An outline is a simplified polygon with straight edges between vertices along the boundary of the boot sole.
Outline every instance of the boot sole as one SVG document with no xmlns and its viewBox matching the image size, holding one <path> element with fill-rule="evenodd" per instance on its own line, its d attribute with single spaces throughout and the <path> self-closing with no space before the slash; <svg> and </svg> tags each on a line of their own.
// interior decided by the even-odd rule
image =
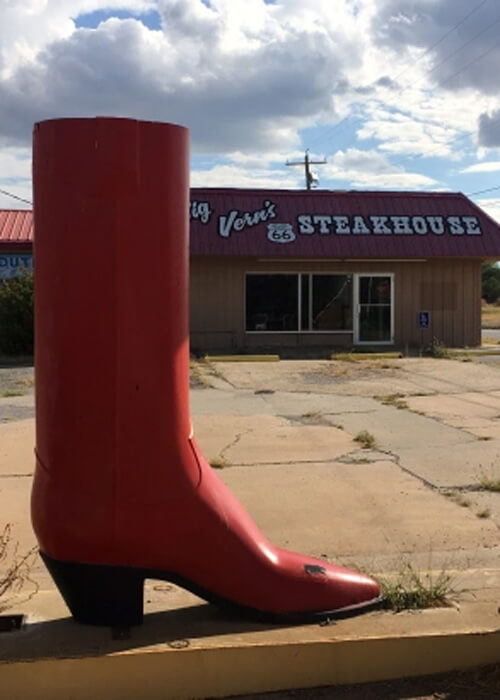
<svg viewBox="0 0 500 700">
<path fill-rule="evenodd" d="M 134 626 L 143 624 L 143 591 L 145 579 L 150 579 L 167 581 L 185 589 L 212 604 L 231 616 L 267 623 L 284 624 L 312 623 L 340 619 L 379 608 L 383 600 L 382 595 L 368 601 L 345 607 L 326 611 L 276 612 L 269 612 L 242 605 L 218 595 L 175 573 L 163 570 L 77 563 L 58 560 L 40 551 L 40 555 L 74 618 L 78 623 L 103 626 Z"/>
</svg>

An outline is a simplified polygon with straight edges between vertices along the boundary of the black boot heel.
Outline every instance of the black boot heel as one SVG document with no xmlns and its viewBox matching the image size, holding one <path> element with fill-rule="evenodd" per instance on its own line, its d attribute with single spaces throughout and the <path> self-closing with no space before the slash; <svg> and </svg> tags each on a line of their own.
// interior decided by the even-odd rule
<svg viewBox="0 0 500 700">
<path fill-rule="evenodd" d="M 74 618 L 80 623 L 107 626 L 129 626 L 143 624 L 143 597 L 144 577 L 140 571 L 124 567 L 82 564 L 57 560 L 41 552 L 42 558 Z"/>
</svg>

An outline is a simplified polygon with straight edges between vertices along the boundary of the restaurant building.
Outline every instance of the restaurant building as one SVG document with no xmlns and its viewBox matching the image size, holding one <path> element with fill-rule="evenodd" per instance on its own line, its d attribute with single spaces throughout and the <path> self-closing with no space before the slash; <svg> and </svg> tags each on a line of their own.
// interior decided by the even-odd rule
<svg viewBox="0 0 500 700">
<path fill-rule="evenodd" d="M 191 193 L 191 345 L 196 351 L 254 351 L 288 349 L 300 352 L 333 348 L 427 348 L 435 341 L 451 347 L 476 346 L 481 344 L 481 265 L 486 261 L 500 259 L 500 225 L 461 193 L 248 190 L 232 189 L 194 189 Z"/>
<path fill-rule="evenodd" d="M 218 189 L 191 189 L 190 218 L 190 308 L 191 348 L 196 352 L 226 352 L 289 351 L 297 354 L 338 349 L 367 348 L 425 349 L 435 341 L 450 347 L 476 346 L 481 344 L 481 264 L 500 259 L 500 225 L 461 193 L 376 192 Z M 33 224 L 31 211 L 4 210 L 0 212 L 0 280 L 16 274 L 23 267 L 32 267 Z M 142 232 L 146 259 L 148 232 Z"/>
</svg>

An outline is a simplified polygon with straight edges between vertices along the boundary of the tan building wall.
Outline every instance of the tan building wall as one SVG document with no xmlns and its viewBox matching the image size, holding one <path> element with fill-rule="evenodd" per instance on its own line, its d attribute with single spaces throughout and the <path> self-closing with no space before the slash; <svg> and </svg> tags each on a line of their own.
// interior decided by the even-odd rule
<svg viewBox="0 0 500 700">
<path fill-rule="evenodd" d="M 437 259 L 426 261 L 376 261 L 340 263 L 321 260 L 308 261 L 280 260 L 263 262 L 255 258 L 191 257 L 191 296 L 190 305 L 191 345 L 194 350 L 236 350 L 272 347 L 306 347 L 310 346 L 351 347 L 353 343 L 353 333 L 245 333 L 245 276 L 246 272 L 361 273 L 385 273 L 394 275 L 394 346 L 399 348 L 429 346 L 434 337 L 449 347 L 478 346 L 481 342 L 481 260 L 469 259 Z M 420 310 L 431 311 L 431 329 L 421 331 L 418 326 L 418 314 Z"/>
</svg>

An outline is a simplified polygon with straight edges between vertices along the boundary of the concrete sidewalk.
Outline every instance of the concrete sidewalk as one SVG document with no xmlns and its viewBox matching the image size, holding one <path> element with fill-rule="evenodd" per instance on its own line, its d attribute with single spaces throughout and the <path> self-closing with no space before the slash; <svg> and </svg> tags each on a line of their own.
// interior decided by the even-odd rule
<svg viewBox="0 0 500 700">
<path fill-rule="evenodd" d="M 267 627 L 225 619 L 192 595 L 167 584 L 147 583 L 147 621 L 126 640 L 111 640 L 109 631 L 80 627 L 67 618 L 67 610 L 40 563 L 32 571 L 41 588 L 37 596 L 12 608 L 29 616 L 25 631 L 0 636 L 0 659 L 11 661 L 0 668 L 0 676 L 17 683 L 22 664 L 33 659 L 79 658 L 80 666 L 67 666 L 68 680 L 60 694 L 92 667 L 111 683 L 122 660 L 133 657 L 138 669 L 162 663 L 180 686 L 167 695 L 155 694 L 152 680 L 150 697 L 200 697 L 189 664 L 205 652 L 211 664 L 234 664 L 225 681 L 197 672 L 204 693 L 211 696 L 401 676 L 500 661 L 499 615 L 500 589 L 500 493 L 479 490 L 482 473 L 499 479 L 500 371 L 475 363 L 426 359 L 356 364 L 319 361 L 199 365 L 209 387 L 191 391 L 194 432 L 206 457 L 228 465 L 218 473 L 248 509 L 266 535 L 279 546 L 361 567 L 372 574 L 394 577 L 407 560 L 423 572 L 447 570 L 456 591 L 454 607 L 395 615 L 382 611 L 339 622 L 335 626 Z M 22 552 L 34 544 L 28 515 L 33 460 L 34 420 L 27 418 L 0 423 L 0 497 L 2 521 L 11 522 Z M 9 406 L 29 407 L 30 397 L 0 399 L 0 416 L 13 411 Z M 371 432 L 377 444 L 367 451 L 354 439 L 361 430 Z M 245 671 L 256 663 L 267 669 L 257 678 Z M 350 662 L 344 658 L 340 641 L 356 653 Z M 132 684 L 115 697 L 134 697 Z M 28 685 L 21 694 L 8 697 L 31 697 Z M 50 665 L 41 667 L 41 673 L 50 673 Z"/>
</svg>

